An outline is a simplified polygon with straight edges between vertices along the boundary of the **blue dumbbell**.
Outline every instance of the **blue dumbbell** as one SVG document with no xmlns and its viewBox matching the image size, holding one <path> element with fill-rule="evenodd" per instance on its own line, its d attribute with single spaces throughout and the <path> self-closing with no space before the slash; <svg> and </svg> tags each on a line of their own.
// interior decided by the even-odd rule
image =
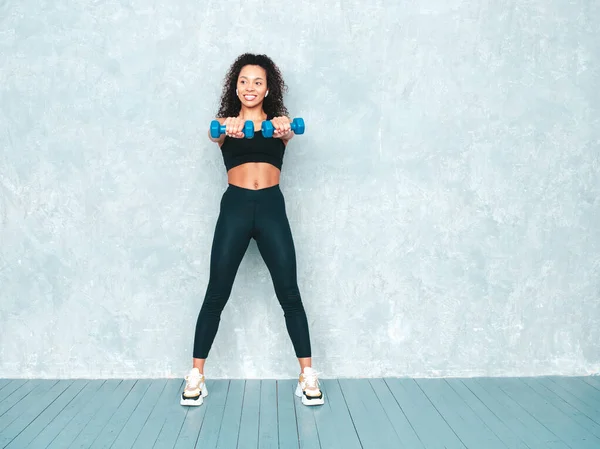
<svg viewBox="0 0 600 449">
<path fill-rule="evenodd" d="M 216 138 L 214 139 L 218 138 L 226 132 L 226 125 L 222 125 L 216 120 L 211 121 L 210 130 L 211 137 Z M 254 134 L 254 123 L 249 120 L 244 123 L 243 131 L 246 138 L 253 138 Z"/>
<path fill-rule="evenodd" d="M 305 130 L 305 124 L 303 118 L 294 118 L 290 125 L 292 130 L 296 134 L 303 134 Z M 263 121 L 261 128 L 264 137 L 269 138 L 273 136 L 274 131 L 274 127 L 271 121 Z"/>
</svg>

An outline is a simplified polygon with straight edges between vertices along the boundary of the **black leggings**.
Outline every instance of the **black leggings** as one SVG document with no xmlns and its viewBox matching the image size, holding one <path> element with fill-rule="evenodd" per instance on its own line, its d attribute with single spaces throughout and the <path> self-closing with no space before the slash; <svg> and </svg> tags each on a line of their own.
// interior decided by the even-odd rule
<svg viewBox="0 0 600 449">
<path fill-rule="evenodd" d="M 298 358 L 311 357 L 311 349 L 307 318 L 301 299 L 297 283 L 295 249 L 285 207 L 284 197 L 278 185 L 260 190 L 245 189 L 230 184 L 222 198 L 211 251 L 209 283 L 196 325 L 193 358 L 206 359 L 218 330 L 221 314 L 229 298 L 237 271 L 251 238 L 255 239 L 261 255 L 271 275 L 276 295 L 283 310 L 287 329 Z"/>
</svg>

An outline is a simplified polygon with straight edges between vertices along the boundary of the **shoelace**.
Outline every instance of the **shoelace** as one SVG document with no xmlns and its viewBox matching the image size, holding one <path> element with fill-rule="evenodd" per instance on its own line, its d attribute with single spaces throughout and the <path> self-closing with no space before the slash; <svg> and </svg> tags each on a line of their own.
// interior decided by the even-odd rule
<svg viewBox="0 0 600 449">
<path fill-rule="evenodd" d="M 185 377 L 187 386 L 189 388 L 198 388 L 202 378 L 201 376 L 189 376 L 189 375 Z"/>
<path fill-rule="evenodd" d="M 312 372 L 304 375 L 304 376 L 306 383 L 308 389 L 318 389 L 318 373 L 315 371 Z"/>
</svg>

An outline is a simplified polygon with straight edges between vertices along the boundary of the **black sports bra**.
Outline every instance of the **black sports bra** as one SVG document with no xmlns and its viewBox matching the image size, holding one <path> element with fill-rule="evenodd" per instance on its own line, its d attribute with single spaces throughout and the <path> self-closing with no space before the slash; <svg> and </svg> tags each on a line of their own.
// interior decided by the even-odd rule
<svg viewBox="0 0 600 449">
<path fill-rule="evenodd" d="M 224 142 L 221 147 L 224 163 L 227 171 L 239 165 L 249 162 L 266 162 L 276 167 L 281 170 L 285 148 L 284 142 L 278 138 L 265 138 L 260 130 L 254 132 L 253 138 L 249 139 L 243 138 L 239 139 L 226 136 Z"/>
</svg>

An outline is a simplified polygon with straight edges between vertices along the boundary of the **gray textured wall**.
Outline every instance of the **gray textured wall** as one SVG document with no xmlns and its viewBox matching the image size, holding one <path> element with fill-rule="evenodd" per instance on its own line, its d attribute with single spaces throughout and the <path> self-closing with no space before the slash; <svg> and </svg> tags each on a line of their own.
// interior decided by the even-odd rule
<svg viewBox="0 0 600 449">
<path fill-rule="evenodd" d="M 281 178 L 297 249 L 300 286 L 311 327 L 315 366 L 324 376 L 442 376 L 584 374 L 600 370 L 600 157 L 600 2 L 593 0 L 310 1 L 267 5 L 261 1 L 199 3 L 189 0 L 54 1 L 0 0 L 0 377 L 182 376 L 190 365 L 194 326 L 207 283 L 210 244 L 226 177 L 218 148 L 205 137 L 215 112 L 225 70 L 239 53 L 247 51 L 268 53 L 279 64 L 291 89 L 286 101 L 292 115 L 305 117 L 308 132 L 289 145 Z M 209 377 L 294 377 L 299 370 L 268 273 L 253 241 L 240 270 L 207 366 Z"/>
</svg>

